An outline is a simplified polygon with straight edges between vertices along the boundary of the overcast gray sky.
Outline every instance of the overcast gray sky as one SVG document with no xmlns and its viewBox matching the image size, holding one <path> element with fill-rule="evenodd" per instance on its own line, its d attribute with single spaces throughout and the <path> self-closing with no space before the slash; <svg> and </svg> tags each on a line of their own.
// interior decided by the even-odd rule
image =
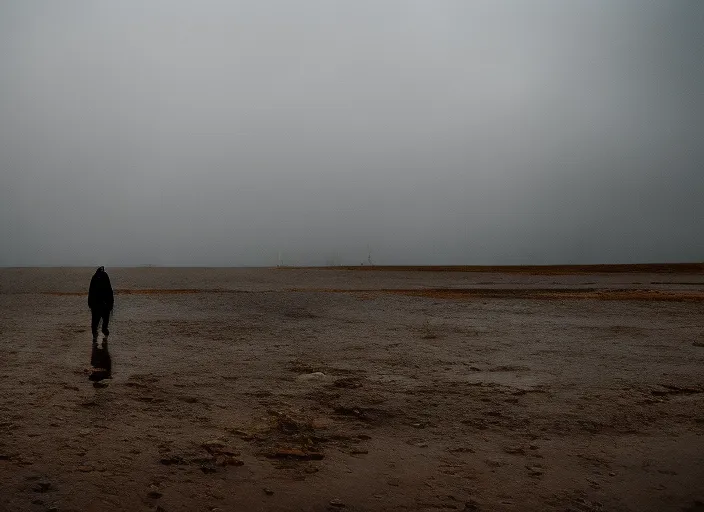
<svg viewBox="0 0 704 512">
<path fill-rule="evenodd" d="M 276 265 L 280 250 L 285 264 L 358 264 L 370 254 L 376 264 L 525 264 L 679 261 L 704 261 L 704 2 L 697 0 L 414 0 L 189 1 L 166 0 L 0 1 L 0 265 Z"/>
</svg>

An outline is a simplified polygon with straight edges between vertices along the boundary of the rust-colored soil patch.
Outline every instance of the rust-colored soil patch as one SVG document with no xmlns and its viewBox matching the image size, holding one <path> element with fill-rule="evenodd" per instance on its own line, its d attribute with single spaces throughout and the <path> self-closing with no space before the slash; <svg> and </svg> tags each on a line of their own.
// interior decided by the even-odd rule
<svg viewBox="0 0 704 512">
<path fill-rule="evenodd" d="M 327 289 L 291 289 L 287 291 L 304 292 L 337 293 L 354 293 L 367 298 L 374 294 L 391 294 L 443 299 L 453 299 L 458 300 L 496 298 L 507 299 L 529 299 L 552 300 L 577 299 L 608 300 L 618 300 L 696 302 L 704 301 L 704 292 L 692 291 L 673 291 L 645 289 L 607 289 L 585 288 L 556 289 L 476 288 L 467 289 L 453 288 L 403 289 L 373 289 L 355 290 L 331 288 Z"/>
<path fill-rule="evenodd" d="M 217 292 L 222 290 L 189 289 L 120 289 L 115 292 L 121 294 L 149 295 L 164 294 L 192 294 L 213 292 Z"/>
<path fill-rule="evenodd" d="M 213 293 L 232 293 L 243 292 L 240 290 L 204 289 L 116 289 L 113 293 L 120 295 L 175 295 L 190 294 Z M 87 296 L 87 292 L 67 292 L 49 291 L 47 292 L 43 292 L 44 295 L 65 296 Z"/>
<path fill-rule="evenodd" d="M 434 289 L 430 290 L 389 290 L 388 293 L 435 298 L 450 299 L 501 298 L 537 299 L 548 300 L 575 299 L 611 300 L 664 301 L 689 302 L 697 302 L 704 301 L 704 292 L 687 292 L 638 289 L 564 289 L 560 290 L 550 289 Z"/>
<path fill-rule="evenodd" d="M 584 265 L 508 265 L 502 266 L 460 265 L 436 266 L 411 266 L 393 265 L 387 266 L 381 265 L 361 266 L 319 267 L 319 269 L 361 271 L 395 271 L 418 272 L 475 272 L 544 275 L 558 275 L 616 273 L 629 273 L 704 274 L 704 263 L 685 263 L 663 264 L 658 263 L 654 264 L 606 264 Z M 295 268 L 293 267 L 280 267 L 284 268 Z"/>
</svg>

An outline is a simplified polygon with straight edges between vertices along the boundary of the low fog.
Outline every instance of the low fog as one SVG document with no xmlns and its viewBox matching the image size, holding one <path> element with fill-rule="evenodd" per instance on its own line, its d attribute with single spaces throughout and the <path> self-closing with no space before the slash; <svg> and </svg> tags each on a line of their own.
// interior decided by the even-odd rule
<svg viewBox="0 0 704 512">
<path fill-rule="evenodd" d="M 338 1 L 39 1 L 0 1 L 0 266 L 49 265 L 180 265 L 249 266 L 347 264 L 522 264 L 704 261 L 704 3 L 690 0 Z"/>
</svg>

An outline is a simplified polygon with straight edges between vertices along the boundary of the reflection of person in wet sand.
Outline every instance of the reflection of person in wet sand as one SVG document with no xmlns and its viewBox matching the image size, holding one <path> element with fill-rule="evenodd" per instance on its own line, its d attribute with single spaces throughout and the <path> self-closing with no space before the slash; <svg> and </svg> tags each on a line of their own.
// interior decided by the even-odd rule
<svg viewBox="0 0 704 512">
<path fill-rule="evenodd" d="M 93 343 L 97 343 L 98 331 L 98 324 L 102 319 L 102 332 L 106 338 L 109 334 L 108 325 L 110 316 L 114 303 L 114 297 L 109 277 L 102 265 L 96 271 L 91 280 L 89 289 L 88 302 L 89 307 L 92 313 L 91 329 L 93 337 Z"/>
<path fill-rule="evenodd" d="M 111 368 L 112 366 L 111 357 L 109 353 L 107 340 L 104 340 L 100 349 L 97 344 L 98 343 L 92 345 L 91 359 L 91 365 L 92 367 L 89 379 L 93 381 L 99 381 L 107 378 L 111 378 Z"/>
</svg>

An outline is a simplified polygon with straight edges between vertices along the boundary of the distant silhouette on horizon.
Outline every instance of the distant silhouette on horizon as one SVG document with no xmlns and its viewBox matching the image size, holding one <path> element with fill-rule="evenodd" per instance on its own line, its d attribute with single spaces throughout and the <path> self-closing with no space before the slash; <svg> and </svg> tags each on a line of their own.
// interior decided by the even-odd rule
<svg viewBox="0 0 704 512">
<path fill-rule="evenodd" d="M 102 265 L 96 271 L 91 280 L 89 289 L 88 300 L 88 305 L 92 313 L 91 330 L 93 338 L 93 343 L 97 343 L 98 333 L 98 325 L 102 319 L 102 332 L 106 338 L 109 334 L 108 326 L 111 312 L 114 305 L 114 296 L 109 277 Z"/>
</svg>

